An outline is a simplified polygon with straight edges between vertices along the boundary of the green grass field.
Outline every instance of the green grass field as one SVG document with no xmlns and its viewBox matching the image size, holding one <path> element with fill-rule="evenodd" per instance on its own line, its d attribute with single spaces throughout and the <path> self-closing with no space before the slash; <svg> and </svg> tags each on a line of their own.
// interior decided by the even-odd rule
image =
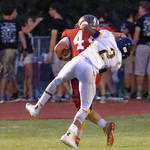
<svg viewBox="0 0 150 150">
<path fill-rule="evenodd" d="M 60 138 L 65 132 L 69 126 L 72 120 L 59 119 L 55 120 L 34 120 L 12 121 L 0 121 L 0 150 L 68 150 L 71 149 L 59 141 Z M 137 150 L 150 150 L 150 115 L 142 115 L 138 116 L 115 117 L 105 119 L 108 121 L 115 121 L 117 125 L 115 132 L 115 142 L 112 148 L 107 147 L 105 141 L 105 137 L 102 130 L 95 125 L 89 122 L 86 124 L 81 140 L 79 147 L 80 150 Z"/>
</svg>

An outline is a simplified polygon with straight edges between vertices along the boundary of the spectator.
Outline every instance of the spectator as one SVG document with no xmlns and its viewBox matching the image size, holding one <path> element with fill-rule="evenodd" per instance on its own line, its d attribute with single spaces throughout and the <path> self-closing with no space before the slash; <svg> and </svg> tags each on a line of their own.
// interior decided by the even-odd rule
<svg viewBox="0 0 150 150">
<path fill-rule="evenodd" d="M 56 76 L 60 70 L 64 65 L 67 62 L 63 61 L 60 61 L 57 57 L 54 51 L 54 48 L 57 43 L 61 38 L 61 35 L 64 29 L 69 28 L 67 23 L 63 17 L 62 16 L 60 10 L 61 10 L 61 6 L 62 4 L 56 2 L 56 3 L 51 4 L 49 8 L 49 14 L 52 18 L 52 20 L 50 28 L 51 31 L 50 40 L 49 50 L 48 61 L 52 62 L 51 63 L 54 76 Z M 55 96 L 53 96 L 53 100 L 60 101 L 65 92 L 69 90 L 69 86 L 68 83 L 65 82 L 61 84 L 57 90 Z"/>
<path fill-rule="evenodd" d="M 134 66 L 134 57 L 135 56 L 131 55 L 129 57 L 124 60 L 124 77 L 125 93 L 126 91 L 125 97 L 128 98 L 134 98 L 135 88 L 135 83 Z M 133 39 L 133 37 L 135 30 L 135 22 L 137 14 L 137 11 L 134 9 L 125 9 L 126 13 L 125 19 L 126 17 L 126 19 L 121 25 L 120 31 L 124 33 L 128 37 L 132 39 Z"/>
<path fill-rule="evenodd" d="M 14 65 L 18 51 L 17 49 L 18 47 L 18 40 L 20 39 L 21 42 L 24 50 L 26 50 L 26 43 L 24 35 L 22 31 L 21 30 L 21 26 L 15 19 L 17 15 L 16 6 L 12 3 L 8 3 L 4 2 L 1 8 L 2 16 L 2 18 L 4 19 L 0 20 L 0 60 L 4 68 L 1 81 L 1 92 L 0 90 L 1 98 L 1 102 L 7 100 L 7 96 L 11 97 L 9 98 L 11 99 L 17 96 L 17 89 L 15 83 L 15 78 Z M 5 94 L 7 93 L 6 91 L 8 90 L 8 95 Z"/>
<path fill-rule="evenodd" d="M 96 9 L 95 12 L 96 15 L 99 20 L 99 27 L 107 26 L 113 29 L 114 31 L 115 29 L 113 25 L 108 19 L 108 14 L 107 10 L 103 7 L 100 7 Z"/>
<path fill-rule="evenodd" d="M 23 60 L 24 68 L 24 96 L 25 100 L 34 100 L 33 92 L 32 88 L 33 89 L 32 83 L 33 79 L 33 67 L 32 63 L 33 59 L 33 51 L 32 40 L 32 36 L 30 32 L 44 19 L 42 18 L 37 18 L 34 22 L 32 18 L 29 18 L 25 20 L 22 27 L 22 31 L 24 32 L 26 40 L 27 46 L 27 51 L 28 53 Z"/>
<path fill-rule="evenodd" d="M 150 2 L 148 1 L 141 1 L 139 4 L 138 15 L 139 13 L 139 19 L 137 20 L 136 29 L 135 27 L 134 41 L 136 46 L 135 63 L 135 75 L 137 75 L 137 99 L 142 99 L 142 94 L 144 79 L 145 75 L 149 76 L 148 77 L 148 92 L 149 90 L 148 98 L 150 101 Z"/>
</svg>

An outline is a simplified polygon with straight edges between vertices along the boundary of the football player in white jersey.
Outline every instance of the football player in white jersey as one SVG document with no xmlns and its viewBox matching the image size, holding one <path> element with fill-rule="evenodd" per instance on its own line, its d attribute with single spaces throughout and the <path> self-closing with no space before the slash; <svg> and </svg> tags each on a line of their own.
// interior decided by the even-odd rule
<svg viewBox="0 0 150 150">
<path fill-rule="evenodd" d="M 94 30 L 90 33 L 94 33 L 93 36 L 95 39 L 91 45 L 84 51 L 77 56 L 75 57 L 64 66 L 59 73 L 51 83 L 49 84 L 37 103 L 38 104 L 34 105 L 28 103 L 26 104 L 26 108 L 32 116 L 36 116 L 39 112 L 42 107 L 55 92 L 57 88 L 62 82 L 76 78 L 79 80 L 79 88 L 81 100 L 81 106 L 79 110 L 76 114 L 73 122 L 70 126 L 66 133 L 61 137 L 61 141 L 67 145 L 74 148 L 78 148 L 78 145 L 80 140 L 77 136 L 78 127 L 80 126 L 90 112 L 90 107 L 94 98 L 96 91 L 95 83 L 96 75 L 99 71 L 107 69 L 111 69 L 111 71 L 115 71 L 119 69 L 121 65 L 122 61 L 122 58 L 125 58 L 130 55 L 132 47 L 133 47 L 133 42 L 128 38 L 121 38 L 117 40 L 115 39 L 114 35 L 110 32 L 106 30 L 104 30 L 99 32 Z"/>
</svg>

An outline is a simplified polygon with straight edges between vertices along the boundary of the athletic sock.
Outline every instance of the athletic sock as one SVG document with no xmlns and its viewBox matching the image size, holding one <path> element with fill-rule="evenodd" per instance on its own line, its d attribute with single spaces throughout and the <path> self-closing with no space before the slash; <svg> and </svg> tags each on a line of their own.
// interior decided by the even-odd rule
<svg viewBox="0 0 150 150">
<path fill-rule="evenodd" d="M 36 105 L 37 106 L 40 108 L 45 105 L 45 104 L 49 99 L 51 96 L 52 95 L 45 93 L 47 92 L 44 92 L 38 101 Z"/>
<path fill-rule="evenodd" d="M 97 126 L 101 126 L 99 127 L 104 128 L 105 127 L 107 123 L 104 119 L 100 119 L 97 124 L 99 125 Z"/>
<path fill-rule="evenodd" d="M 77 133 L 78 138 L 80 138 L 82 134 L 82 130 L 78 130 Z"/>
<path fill-rule="evenodd" d="M 69 128 L 68 131 L 74 132 L 77 136 L 78 128 L 75 124 L 74 124 L 72 123 Z"/>
</svg>

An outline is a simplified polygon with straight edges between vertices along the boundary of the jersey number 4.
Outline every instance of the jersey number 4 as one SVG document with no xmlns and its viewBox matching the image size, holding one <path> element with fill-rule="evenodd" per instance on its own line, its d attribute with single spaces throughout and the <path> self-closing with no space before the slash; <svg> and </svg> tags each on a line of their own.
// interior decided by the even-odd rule
<svg viewBox="0 0 150 150">
<path fill-rule="evenodd" d="M 79 30 L 76 35 L 73 41 L 74 44 L 77 45 L 77 50 L 84 50 L 85 49 L 83 45 L 84 42 L 83 37 L 83 31 L 81 30 Z M 92 43 L 93 40 L 92 37 L 89 37 L 88 42 L 91 43 Z"/>
</svg>

